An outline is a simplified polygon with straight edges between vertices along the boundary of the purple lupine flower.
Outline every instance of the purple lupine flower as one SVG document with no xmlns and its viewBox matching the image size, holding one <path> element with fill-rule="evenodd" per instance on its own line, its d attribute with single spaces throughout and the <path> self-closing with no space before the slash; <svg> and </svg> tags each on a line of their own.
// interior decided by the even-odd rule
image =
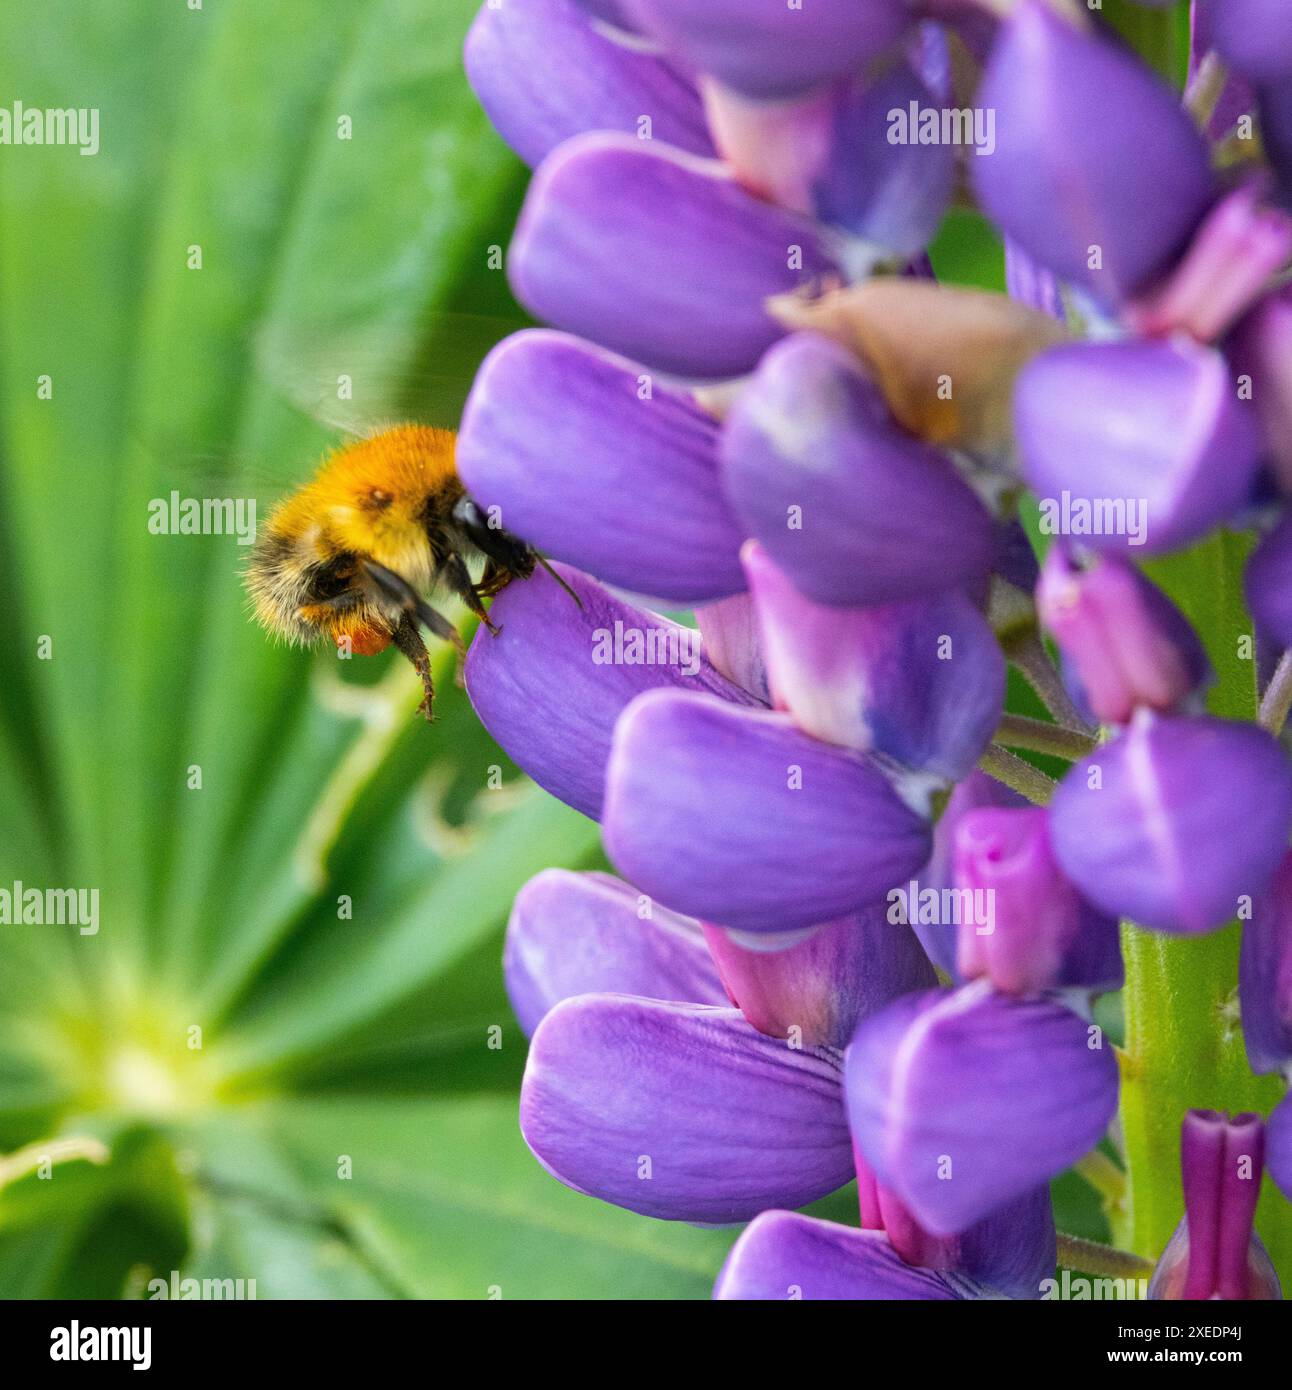
<svg viewBox="0 0 1292 1390">
<path fill-rule="evenodd" d="M 1257 82 L 1276 81 L 1292 73 L 1292 10 L 1281 0 L 1206 0 L 1210 42 L 1235 71 Z"/>
<path fill-rule="evenodd" d="M 745 588 L 739 557 L 742 535 L 723 493 L 719 470 L 717 423 L 686 394 L 656 384 L 631 363 L 565 334 L 529 329 L 507 339 L 490 353 L 478 374 L 464 414 L 457 447 L 457 468 L 476 501 L 485 509 L 496 507 L 508 527 L 555 557 L 630 590 L 678 602 L 712 601 Z"/>
<path fill-rule="evenodd" d="M 1083 562 L 1067 547 L 1056 545 L 1048 552 L 1036 593 L 1038 613 L 1070 664 L 1086 703 L 1099 722 L 1126 724 L 1138 707 L 1164 712 L 1176 711 L 1212 678 L 1212 669 L 1195 631 L 1170 599 L 1129 562 L 1114 554 L 1096 555 Z"/>
<path fill-rule="evenodd" d="M 943 894 L 956 887 L 955 870 L 955 842 L 960 823 L 980 808 L 1025 808 L 1028 804 L 1024 797 L 983 772 L 974 770 L 956 786 L 934 828 L 933 847 L 928 861 L 906 887 L 908 901 L 915 907 L 908 919 L 931 961 L 956 984 L 961 982 L 957 965 L 958 923 L 947 920 L 935 906 L 943 901 Z M 928 912 L 921 911 L 922 901 L 930 904 Z"/>
<path fill-rule="evenodd" d="M 526 1034 L 531 1035 L 544 1016 L 560 1001 L 586 993 L 636 993 L 663 1000 L 682 999 L 717 1006 L 727 1003 L 718 972 L 697 923 L 649 902 L 624 882 L 610 875 L 551 869 L 530 880 L 516 898 L 508 926 L 504 958 L 504 978 L 513 1009 Z"/>
<path fill-rule="evenodd" d="M 1292 1064 L 1292 853 L 1285 855 L 1266 890 L 1257 897 L 1250 918 L 1244 925 L 1240 972 L 1241 1015 L 1248 1059 L 1256 1074 L 1285 1072 Z"/>
<path fill-rule="evenodd" d="M 1041 808 L 983 808 L 968 812 L 956 826 L 954 848 L 956 887 L 982 896 L 992 907 L 986 924 L 972 914 L 964 914 L 958 928 L 958 972 L 963 980 L 985 977 L 1002 993 L 1024 995 L 1065 987 L 1105 991 L 1120 988 L 1123 976 L 1116 918 L 1099 911 L 1086 902 L 1058 868 L 1050 845 L 1047 813 Z"/>
<path fill-rule="evenodd" d="M 641 138 L 655 139 L 702 157 L 715 153 L 699 94 L 694 84 L 662 58 L 629 48 L 594 30 L 573 0 L 526 0 L 523 4 L 483 5 L 468 36 L 464 54 L 467 76 L 476 95 L 502 137 L 529 165 L 536 165 L 564 140 L 591 130 L 615 130 Z M 560 53 L 559 79 L 548 64 L 534 61 L 536 52 Z"/>
<path fill-rule="evenodd" d="M 769 352 L 725 423 L 721 447 L 726 488 L 739 517 L 801 592 L 823 604 L 862 606 L 923 596 L 970 584 L 990 571 L 997 536 L 986 509 L 944 456 L 898 428 L 879 389 L 849 351 L 814 334 L 796 334 Z"/>
<path fill-rule="evenodd" d="M 1006 674 L 1004 658 L 988 622 L 965 594 L 953 589 L 934 597 L 856 608 L 827 607 L 804 597 L 756 541 L 744 549 L 745 567 L 758 612 L 771 690 L 776 707 L 789 711 L 802 729 L 818 738 L 855 749 L 883 753 L 909 769 L 926 772 L 951 784 L 969 773 L 993 736 L 1003 708 Z"/>
<path fill-rule="evenodd" d="M 954 1238 L 937 1238 L 922 1230 L 897 1198 L 880 1188 L 863 1159 L 857 1164 L 863 1223 L 860 1230 L 786 1211 L 770 1211 L 753 1220 L 733 1246 L 715 1286 L 714 1297 L 720 1300 L 768 1300 L 787 1299 L 940 1301 L 997 1297 L 1036 1299 L 1055 1265 L 1055 1238 L 1048 1194 L 1039 1188 Z"/>
<path fill-rule="evenodd" d="M 1292 255 L 1292 216 L 1263 203 L 1258 185 L 1249 182 L 1220 200 L 1205 219 L 1181 260 L 1148 294 L 1126 306 L 1125 319 L 1137 332 L 1154 337 L 1183 331 L 1199 342 L 1214 342 L 1223 336 L 1243 312 L 1264 295 L 1271 281 Z"/>
<path fill-rule="evenodd" d="M 858 910 L 915 871 L 926 860 L 931 842 L 927 819 L 907 804 L 881 767 L 866 756 L 829 746 L 801 732 L 787 715 L 742 708 L 716 697 L 657 689 L 636 699 L 619 719 L 606 775 L 603 833 L 608 856 L 625 877 L 673 909 L 744 931 L 779 932 L 814 925 Z"/>
<path fill-rule="evenodd" d="M 1241 1114 L 1231 1118 L 1213 1111 L 1192 1110 L 1184 1117 L 1181 1139 L 1181 1160 L 1185 1197 L 1185 1214 L 1159 1262 L 1149 1287 L 1149 1298 L 1173 1300 L 1225 1300 L 1281 1299 L 1279 1279 L 1253 1226 L 1264 1163 L 1264 1131 L 1259 1115 Z"/>
<path fill-rule="evenodd" d="M 1041 0 L 1022 0 L 1000 31 L 976 99 L 982 107 L 996 110 L 997 148 L 992 157 L 973 161 L 974 184 L 980 203 L 1000 228 L 1042 265 L 1111 301 L 1145 288 L 1183 247 L 1212 199 L 1212 182 L 1206 145 L 1170 92 L 1130 55 L 1101 36 L 1061 19 Z"/>
<path fill-rule="evenodd" d="M 519 299 L 535 315 L 654 368 L 687 376 L 719 378 L 746 372 L 783 332 L 765 308 L 767 297 L 798 289 L 840 274 L 832 243 L 816 223 L 758 200 L 735 183 L 720 164 L 621 135 L 593 134 L 567 141 L 544 160 L 533 178 L 509 256 L 509 277 Z"/>
<path fill-rule="evenodd" d="M 860 1023 L 847 1052 L 846 1085 L 853 1135 L 879 1180 L 898 1195 L 923 1227 L 937 1235 L 954 1236 L 1057 1174 L 1091 1150 L 1103 1135 L 1117 1106 L 1117 1068 L 1111 1045 L 1099 1030 L 1062 1005 L 1044 998 L 1015 999 L 993 992 L 985 980 L 956 989 L 909 995 Z"/>
<path fill-rule="evenodd" d="M 1252 725 L 1206 717 L 1157 716 L 1142 708 L 1119 736 L 1078 763 L 1057 789 L 1051 808 L 1050 836 L 1061 868 L 1087 898 L 1105 911 L 1166 932 L 1193 934 L 1214 930 L 1237 915 L 1242 898 L 1262 893 L 1278 865 L 1292 825 L 1292 768 L 1273 737 Z"/>
<path fill-rule="evenodd" d="M 996 113 L 995 153 L 968 159 L 982 203 L 1006 237 L 1013 302 L 934 284 L 923 250 L 946 196 L 947 149 L 877 141 L 886 101 L 950 102 L 945 39 L 913 21 L 959 8 L 819 0 L 812 7 L 646 0 L 580 0 L 596 22 L 579 31 L 570 6 L 531 6 L 528 21 L 577 72 L 559 93 L 524 71 L 500 24 L 479 23 L 473 80 L 515 149 L 539 162 L 508 265 L 519 299 L 560 330 L 518 334 L 489 358 L 464 418 L 459 467 L 477 503 L 557 560 L 581 607 L 546 573 L 504 590 L 466 665 L 470 697 L 503 748 L 544 787 L 601 823 L 606 852 L 622 876 L 542 874 L 519 895 L 507 936 L 507 988 L 533 1043 L 522 1094 L 522 1132 L 543 1165 L 573 1188 L 666 1220 L 747 1221 L 715 1289 L 717 1297 L 1035 1297 L 1057 1253 L 1047 1183 L 1105 1140 L 1119 1090 L 1112 1045 L 1088 1016 L 1092 994 L 1121 983 L 1118 918 L 1170 934 L 1209 931 L 1257 904 L 1244 947 L 1243 1009 L 1253 1061 L 1285 1071 L 1271 902 L 1292 823 L 1292 770 L 1270 732 L 1193 713 L 1210 668 L 1190 624 L 1129 558 L 1184 547 L 1244 518 L 1279 461 L 1290 411 L 1281 275 L 1291 226 L 1252 167 L 1221 187 L 1204 138 L 1170 92 L 1108 34 L 1025 0 L 998 26 L 964 30 L 992 55 L 974 102 Z M 1234 1289 L 1232 1252 L 1250 1245 L 1252 1214 L 1208 1160 L 1216 1143 L 1185 1136 L 1190 1250 L 1173 1240 L 1158 1285 Z M 1042 575 L 1019 547 L 1019 466 L 1057 540 Z M 1043 651 L 1027 590 L 1036 600 L 1103 732 L 1091 737 Z M 1003 649 L 1030 678 L 1058 723 L 1003 717 Z M 792 1211 L 857 1176 L 862 1230 L 837 1227 Z M 1269 1117 L 1268 1160 L 1274 1180 L 1292 1191 L 1292 1101 Z M 1057 785 L 999 744 L 1085 757 Z M 1267 149 L 1279 164 L 1278 88 L 1259 82 Z M 1217 139 L 1240 86 L 1229 82 L 1205 127 Z M 649 604 L 694 604 L 696 629 L 664 619 Z M 990 919 L 944 912 L 942 906 L 990 900 Z"/>
<path fill-rule="evenodd" d="M 881 75 L 837 83 L 813 92 L 791 104 L 750 99 L 714 83 L 705 87 L 705 101 L 719 151 L 745 186 L 787 208 L 812 215 L 875 248 L 874 254 L 913 255 L 922 250 L 936 231 L 954 189 L 955 159 L 953 145 L 889 141 L 893 113 L 932 107 L 936 97 L 910 64 L 900 63 Z"/>
<path fill-rule="evenodd" d="M 1285 512 L 1275 526 L 1254 551 L 1249 560 L 1245 576 L 1245 586 L 1247 601 L 1260 631 L 1281 646 L 1292 646 L 1292 512 Z"/>
<path fill-rule="evenodd" d="M 1239 399 L 1228 365 L 1221 353 L 1184 342 L 1124 342 L 1060 346 L 1035 358 L 1021 373 L 1015 393 L 1015 419 L 1025 476 L 1041 500 L 1043 530 L 1067 534 L 1096 549 L 1133 550 L 1153 554 L 1187 545 L 1228 520 L 1249 501 L 1255 484 L 1260 448 L 1258 424 L 1250 406 Z"/>
<path fill-rule="evenodd" d="M 1253 403 L 1263 428 L 1263 435 L 1271 467 L 1284 493 L 1292 492 L 1292 291 L 1286 290 L 1267 296 L 1244 320 L 1236 332 L 1233 353 L 1236 370 L 1251 383 Z"/>
<path fill-rule="evenodd" d="M 1285 201 L 1292 192 L 1292 83 L 1285 74 L 1281 80 L 1264 88 L 1259 96 L 1260 123 L 1264 148 L 1271 163 L 1280 176 L 1282 193 Z"/>
<path fill-rule="evenodd" d="M 580 601 L 576 605 L 552 578 L 540 572 L 527 584 L 509 586 L 499 597 L 492 612 L 500 633 L 492 642 L 473 642 L 466 664 L 466 686 L 477 713 L 508 753 L 538 784 L 569 805 L 595 818 L 600 816 L 612 736 L 618 716 L 642 692 L 668 687 L 707 692 L 738 707 L 756 704 L 752 696 L 716 671 L 703 656 L 695 631 L 629 605 L 577 571 L 557 567 Z"/>
<path fill-rule="evenodd" d="M 612 994 L 588 994 L 562 1001 L 543 1018 L 533 1036 L 521 1096 L 521 1127 L 527 1143 L 548 1170 L 568 1186 L 638 1212 L 668 1219 L 719 1223 L 747 1220 L 765 1209 L 803 1206 L 838 1189 L 853 1177 L 853 1161 L 836 1057 L 820 1049 L 795 1050 L 756 1031 L 737 1010 Z"/>
<path fill-rule="evenodd" d="M 936 976 L 914 935 L 893 920 L 889 904 L 883 901 L 841 919 L 781 937 L 756 936 L 705 924 L 702 931 L 729 998 L 760 1033 L 813 1046 L 845 1047 L 858 1017 L 865 1017 L 904 994 L 936 984 Z"/>
<path fill-rule="evenodd" d="M 815 0 L 810 6 L 790 7 L 777 0 L 707 0 L 702 6 L 689 0 L 629 0 L 625 7 L 638 26 L 685 60 L 690 67 L 708 73 L 738 91 L 760 98 L 781 98 L 798 94 L 828 80 L 855 72 L 869 60 L 893 48 L 913 21 L 904 0 L 869 0 L 865 5 L 849 0 Z"/>
<path fill-rule="evenodd" d="M 1292 1082 L 1292 852 L 1285 855 L 1266 890 L 1256 897 L 1249 920 L 1244 922 L 1239 978 L 1241 1014 L 1247 1056 L 1254 1073 L 1277 1074 Z M 1292 1201 L 1292 1092 L 1287 1093 L 1271 1112 L 1266 1126 L 1266 1161 L 1271 1178 L 1285 1195 Z"/>
<path fill-rule="evenodd" d="M 639 35 L 641 31 L 634 17 L 633 4 L 635 0 L 573 0 L 590 18 L 626 34 Z"/>
</svg>

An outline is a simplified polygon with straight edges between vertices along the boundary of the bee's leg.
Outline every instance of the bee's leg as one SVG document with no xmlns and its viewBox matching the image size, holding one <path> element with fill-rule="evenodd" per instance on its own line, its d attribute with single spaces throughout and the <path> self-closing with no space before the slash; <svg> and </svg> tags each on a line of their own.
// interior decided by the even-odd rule
<svg viewBox="0 0 1292 1390">
<path fill-rule="evenodd" d="M 463 601 L 471 612 L 475 614 L 495 637 L 501 631 L 491 620 L 482 602 L 480 591 L 472 581 L 466 564 L 460 556 L 453 554 L 442 565 L 440 573 L 445 582 Z"/>
<path fill-rule="evenodd" d="M 480 598 L 493 598 L 516 576 L 496 562 L 493 558 L 488 558 L 480 582 L 475 585 L 475 591 Z"/>
<path fill-rule="evenodd" d="M 429 655 L 415 621 L 406 612 L 401 618 L 392 638 L 394 644 L 412 664 L 422 684 L 424 695 L 417 711 L 429 722 L 433 720 L 434 687 Z"/>
<path fill-rule="evenodd" d="M 420 597 L 407 581 L 382 565 L 369 559 L 364 561 L 365 569 L 383 593 L 398 604 L 406 618 L 422 623 L 435 635 L 451 643 L 460 658 L 465 658 L 465 645 L 460 633 L 446 618 Z"/>
</svg>

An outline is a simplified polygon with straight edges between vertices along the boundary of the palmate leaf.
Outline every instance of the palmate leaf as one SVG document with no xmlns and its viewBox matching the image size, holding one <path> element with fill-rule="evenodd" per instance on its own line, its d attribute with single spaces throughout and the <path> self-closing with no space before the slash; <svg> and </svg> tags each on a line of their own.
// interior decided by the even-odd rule
<svg viewBox="0 0 1292 1390">
<path fill-rule="evenodd" d="M 337 434 L 300 410 L 299 384 L 353 374 L 357 399 L 434 423 L 453 424 L 483 352 L 523 320 L 489 251 L 508 241 L 527 174 L 491 132 L 461 77 L 460 45 L 477 0 L 210 0 L 201 8 L 124 0 L 107 9 L 56 0 L 0 11 L 0 90 L 32 106 L 96 108 L 102 148 L 93 158 L 66 147 L 0 148 L 0 565 L 9 631 L 0 647 L 0 882 L 97 890 L 99 933 L 49 925 L 0 926 L 0 1152 L 57 1134 L 98 1134 L 113 1150 L 102 1169 L 58 1164 L 0 1201 L 0 1295 L 145 1293 L 148 1277 L 256 1278 L 260 1297 L 533 1294 L 704 1295 L 731 1236 L 655 1224 L 567 1192 L 532 1161 L 516 1131 L 516 1086 L 525 1048 L 500 986 L 500 930 L 523 879 L 550 863 L 585 864 L 597 849 L 597 828 L 525 784 L 480 728 L 440 657 L 440 722 L 417 722 L 412 676 L 387 660 L 342 662 L 278 649 L 248 622 L 238 574 L 245 552 L 228 536 L 156 536 L 147 526 L 149 500 L 171 495 L 250 498 L 304 476 Z M 356 1157 L 353 1181 L 336 1178 L 342 1152 Z"/>
</svg>

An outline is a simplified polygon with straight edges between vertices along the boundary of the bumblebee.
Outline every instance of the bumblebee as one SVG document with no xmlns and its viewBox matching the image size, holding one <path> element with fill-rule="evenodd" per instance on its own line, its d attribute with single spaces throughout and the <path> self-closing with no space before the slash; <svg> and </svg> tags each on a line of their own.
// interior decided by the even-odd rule
<svg viewBox="0 0 1292 1390">
<path fill-rule="evenodd" d="M 454 594 L 496 635 L 484 603 L 514 579 L 528 579 L 544 560 L 530 546 L 492 522 L 466 492 L 454 465 L 455 435 L 449 430 L 405 423 L 334 451 L 311 480 L 276 506 L 252 549 L 245 577 L 257 619 L 268 630 L 302 646 L 329 639 L 345 654 L 375 655 L 393 644 L 413 664 L 425 693 L 418 710 L 431 720 L 434 696 L 429 656 L 420 633 L 421 626 L 465 654 L 463 641 L 455 626 L 423 597 L 438 584 Z M 468 560 L 484 557 L 481 579 L 473 581 Z"/>
</svg>

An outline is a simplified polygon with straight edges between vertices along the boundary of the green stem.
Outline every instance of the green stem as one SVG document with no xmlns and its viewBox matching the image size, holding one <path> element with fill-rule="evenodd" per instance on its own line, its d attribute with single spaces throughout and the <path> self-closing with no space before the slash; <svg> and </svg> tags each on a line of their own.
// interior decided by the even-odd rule
<svg viewBox="0 0 1292 1390">
<path fill-rule="evenodd" d="M 1034 766 L 1005 749 L 992 743 L 980 758 L 978 766 L 991 776 L 1037 805 L 1047 805 L 1057 784 Z"/>
<path fill-rule="evenodd" d="M 1067 1268 L 1103 1277 L 1127 1279 L 1146 1278 L 1152 1274 L 1153 1264 L 1125 1251 L 1060 1232 L 1057 1236 L 1057 1263 Z"/>
<path fill-rule="evenodd" d="M 995 736 L 996 742 L 1011 747 L 1051 755 L 1072 762 L 1084 757 L 1096 747 L 1096 741 L 1090 736 L 1041 720 L 1019 715 L 1007 714 L 1002 717 Z"/>
<path fill-rule="evenodd" d="M 1007 649 L 1008 660 L 1022 673 L 1057 723 L 1064 727 L 1078 731 L 1086 729 L 1085 721 L 1071 700 L 1040 636 L 1033 630 L 1010 644 Z"/>
<path fill-rule="evenodd" d="M 1128 1200 L 1114 1222 L 1114 1239 L 1146 1258 L 1157 1258 L 1183 1214 L 1179 1151 L 1180 1125 L 1190 1108 L 1268 1112 L 1284 1091 L 1280 1082 L 1254 1077 L 1248 1067 L 1237 1008 L 1237 974 L 1241 927 L 1236 922 L 1210 935 L 1189 938 L 1142 930 L 1129 923 L 1123 928 L 1126 1033 L 1122 1058 L 1121 1123 L 1128 1180 Z M 1250 620 L 1243 603 L 1242 575 L 1251 538 L 1221 534 L 1194 548 L 1150 565 L 1152 576 L 1186 612 L 1205 642 L 1218 678 L 1208 697 L 1212 714 L 1251 722 L 1257 715 L 1256 670 Z M 1257 1216 L 1257 1228 L 1287 1288 L 1292 1286 L 1292 1209 L 1266 1181 Z"/>
</svg>

